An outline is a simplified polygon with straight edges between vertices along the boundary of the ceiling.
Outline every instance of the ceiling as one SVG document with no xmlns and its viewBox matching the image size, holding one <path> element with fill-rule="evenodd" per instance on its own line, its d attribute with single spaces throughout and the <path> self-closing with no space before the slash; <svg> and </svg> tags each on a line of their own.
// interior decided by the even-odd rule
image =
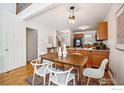
<svg viewBox="0 0 124 93">
<path fill-rule="evenodd" d="M 84 26 L 88 26 L 90 27 L 86 29 L 88 30 L 92 30 L 96 29 L 96 28 L 98 24 L 98 22 L 105 20 L 106 16 L 107 15 L 110 8 L 112 4 L 108 3 L 79 3 L 72 4 L 70 3 L 64 3 L 66 4 L 62 3 L 64 4 L 57 4 L 59 5 L 46 11 L 38 14 L 38 15 L 35 16 L 30 19 L 31 20 L 35 22 L 39 23 L 43 25 L 45 25 L 49 27 L 53 28 L 57 30 L 61 30 L 72 29 L 70 30 L 75 31 L 80 30 L 78 31 L 82 30 L 77 28 L 81 26 L 82 26 L 86 25 Z M 71 5 L 75 6 L 75 17 L 76 19 L 75 24 L 70 24 L 68 23 L 69 11 L 70 6 L 73 6 Z"/>
</svg>

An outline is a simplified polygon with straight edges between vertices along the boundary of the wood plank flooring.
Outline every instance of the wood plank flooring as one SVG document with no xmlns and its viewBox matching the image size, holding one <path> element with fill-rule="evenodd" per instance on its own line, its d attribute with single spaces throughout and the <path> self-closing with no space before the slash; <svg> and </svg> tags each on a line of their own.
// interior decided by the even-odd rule
<svg viewBox="0 0 124 93">
<path fill-rule="evenodd" d="M 27 78 L 31 77 L 33 74 L 33 69 L 31 65 L 29 63 L 28 65 L 18 68 L 7 73 L 0 74 L 0 85 L 30 85 L 24 80 Z M 106 72 L 104 77 L 106 78 L 110 78 L 109 74 L 107 73 L 109 72 Z M 86 79 L 81 79 L 85 81 L 83 82 L 86 82 Z M 93 80 L 94 79 L 91 79 L 91 83 Z M 98 80 L 94 81 L 97 82 L 97 81 Z M 112 84 L 111 84 L 109 85 L 114 85 Z"/>
<path fill-rule="evenodd" d="M 0 75 L 0 85 L 29 85 L 27 84 L 29 83 L 25 82 L 25 79 L 31 76 L 32 76 L 33 70 L 31 65 L 29 63 L 28 65 L 18 68 L 9 72 L 10 73 L 5 73 Z"/>
</svg>

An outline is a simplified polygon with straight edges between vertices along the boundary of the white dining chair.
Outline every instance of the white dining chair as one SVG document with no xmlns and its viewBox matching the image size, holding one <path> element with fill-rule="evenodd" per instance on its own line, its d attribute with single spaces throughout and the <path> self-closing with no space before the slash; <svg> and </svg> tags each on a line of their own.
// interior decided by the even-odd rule
<svg viewBox="0 0 124 93">
<path fill-rule="evenodd" d="M 106 64 L 108 63 L 108 59 L 104 59 L 101 64 L 99 68 L 98 69 L 90 68 L 85 68 L 83 71 L 83 75 L 87 77 L 88 77 L 87 84 L 88 85 L 90 81 L 90 77 L 91 78 L 99 79 L 100 86 L 101 84 L 100 79 L 103 78 L 105 70 Z"/>
<path fill-rule="evenodd" d="M 38 57 L 38 63 L 47 64 L 53 64 L 53 62 L 52 61 L 43 59 L 42 63 L 41 60 L 41 59 L 42 58 Z"/>
<path fill-rule="evenodd" d="M 49 81 L 49 86 L 51 82 L 55 84 L 56 85 L 69 85 L 67 84 L 71 81 L 73 81 L 73 85 L 75 85 L 75 75 L 71 73 L 71 71 L 73 68 L 73 67 L 68 70 L 64 71 L 58 69 L 52 68 L 49 66 L 47 66 L 48 71 L 50 72 Z"/>
<path fill-rule="evenodd" d="M 45 82 L 46 79 L 47 78 L 45 78 L 48 73 L 49 75 L 49 72 L 46 68 L 46 66 L 51 65 L 53 64 L 51 63 L 52 64 L 48 63 L 44 63 L 42 64 L 37 62 L 40 60 L 36 59 L 31 61 L 31 65 L 33 66 L 34 70 L 32 82 L 32 85 L 34 85 L 35 77 L 37 75 L 41 77 L 43 77 L 43 85 L 45 85 L 46 80 Z"/>
<path fill-rule="evenodd" d="M 48 60 L 46 60 L 44 59 L 42 63 L 41 61 L 41 57 L 38 57 L 39 61 L 39 63 L 46 64 L 53 64 L 53 62 Z M 47 54 L 44 52 L 39 53 L 42 55 Z"/>
</svg>

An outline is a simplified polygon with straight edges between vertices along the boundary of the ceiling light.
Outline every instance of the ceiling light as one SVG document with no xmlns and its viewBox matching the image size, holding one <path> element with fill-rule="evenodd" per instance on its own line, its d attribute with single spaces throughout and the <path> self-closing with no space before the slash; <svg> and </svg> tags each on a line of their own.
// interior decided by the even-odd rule
<svg viewBox="0 0 124 93">
<path fill-rule="evenodd" d="M 68 15 L 70 15 L 68 19 L 69 21 L 69 23 L 74 24 L 75 22 L 74 9 L 76 7 L 72 6 L 70 8 L 70 14 Z"/>
<path fill-rule="evenodd" d="M 89 26 L 84 25 L 79 27 L 78 28 L 78 29 L 85 30 L 89 28 Z"/>
</svg>

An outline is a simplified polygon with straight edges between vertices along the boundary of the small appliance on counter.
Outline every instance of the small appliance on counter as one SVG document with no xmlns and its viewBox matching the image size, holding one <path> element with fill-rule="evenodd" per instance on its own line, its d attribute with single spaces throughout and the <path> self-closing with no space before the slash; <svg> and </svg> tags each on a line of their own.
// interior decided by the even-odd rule
<svg viewBox="0 0 124 93">
<path fill-rule="evenodd" d="M 93 47 L 94 45 L 94 48 L 99 49 L 106 49 L 106 45 L 103 43 L 94 43 Z"/>
</svg>

